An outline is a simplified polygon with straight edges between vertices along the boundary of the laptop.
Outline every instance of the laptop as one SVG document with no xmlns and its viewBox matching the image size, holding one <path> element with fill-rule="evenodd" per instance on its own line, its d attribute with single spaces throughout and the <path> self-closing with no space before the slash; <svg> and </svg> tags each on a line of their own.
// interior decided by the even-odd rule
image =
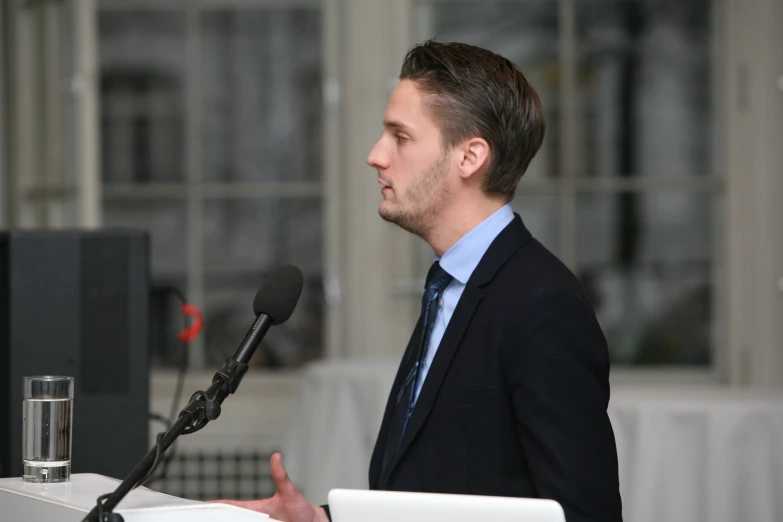
<svg viewBox="0 0 783 522">
<path fill-rule="evenodd" d="M 564 512 L 559 504 L 554 500 L 465 495 L 341 489 L 332 489 L 327 496 L 333 522 L 525 522 L 565 522 Z"/>
</svg>

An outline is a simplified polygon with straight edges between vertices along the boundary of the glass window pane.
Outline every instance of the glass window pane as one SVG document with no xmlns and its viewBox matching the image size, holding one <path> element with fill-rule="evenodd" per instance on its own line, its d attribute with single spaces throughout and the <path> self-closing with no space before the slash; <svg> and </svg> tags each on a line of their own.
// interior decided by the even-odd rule
<svg viewBox="0 0 783 522">
<path fill-rule="evenodd" d="M 105 9 L 98 12 L 98 41 L 100 81 L 101 143 L 102 175 L 104 182 L 136 183 L 159 182 L 178 182 L 184 179 L 184 139 L 185 16 L 183 12 L 163 10 L 147 11 L 128 11 L 113 9 Z"/>
<path fill-rule="evenodd" d="M 579 276 L 589 293 L 608 340 L 612 359 L 615 364 L 648 365 L 683 365 L 708 366 L 714 361 L 715 294 L 713 284 L 716 266 L 713 243 L 717 232 L 713 221 L 717 195 L 682 191 L 646 193 L 584 193 L 579 195 L 577 210 Z"/>
<path fill-rule="evenodd" d="M 578 174 L 600 176 L 714 176 L 713 155 L 715 131 L 714 88 L 716 76 L 711 59 L 714 34 L 711 0 L 692 0 L 657 2 L 643 2 L 623 0 L 592 0 L 576 2 L 577 30 L 576 40 L 578 105 Z"/>
<path fill-rule="evenodd" d="M 180 310 L 182 304 L 177 297 L 176 291 L 184 294 L 187 300 L 186 273 L 186 206 L 183 200 L 150 199 L 146 200 L 125 200 L 105 199 L 103 207 L 103 224 L 107 227 L 135 228 L 146 230 L 149 235 L 152 286 L 150 294 L 150 350 L 153 367 L 177 367 L 185 354 L 183 346 L 177 339 L 177 333 L 187 326 Z"/>
<path fill-rule="evenodd" d="M 210 10 L 202 14 L 203 31 L 202 66 L 203 117 L 202 140 L 203 179 L 210 181 L 314 181 L 320 180 L 321 156 L 321 18 L 319 9 L 293 8 L 257 10 Z"/>
<path fill-rule="evenodd" d="M 511 2 L 461 1 L 418 2 L 415 12 L 416 39 L 420 41 L 435 37 L 438 41 L 458 41 L 483 47 L 502 55 L 516 64 L 539 95 L 544 107 L 547 128 L 542 147 L 529 166 L 525 179 L 533 179 L 560 176 L 559 135 L 559 114 L 558 10 L 557 1 L 537 0 Z"/>
<path fill-rule="evenodd" d="M 253 359 L 253 364 L 269 367 L 295 367 L 322 354 L 322 334 L 324 306 L 322 275 L 322 244 L 321 201 L 317 199 L 272 199 L 268 200 L 216 200 L 205 203 L 205 236 L 206 300 L 204 309 L 207 358 L 210 364 L 218 364 L 234 351 L 253 320 L 252 302 L 258 288 L 271 269 L 288 264 L 298 266 L 304 274 L 305 287 L 297 308 L 289 321 L 270 330 Z"/>
<path fill-rule="evenodd" d="M 127 227 L 138 228 L 148 231 L 150 239 L 151 268 L 153 279 L 164 281 L 171 281 L 184 279 L 186 268 L 186 207 L 183 200 L 175 199 L 128 199 L 104 200 L 103 211 L 103 225 L 107 227 Z"/>
</svg>

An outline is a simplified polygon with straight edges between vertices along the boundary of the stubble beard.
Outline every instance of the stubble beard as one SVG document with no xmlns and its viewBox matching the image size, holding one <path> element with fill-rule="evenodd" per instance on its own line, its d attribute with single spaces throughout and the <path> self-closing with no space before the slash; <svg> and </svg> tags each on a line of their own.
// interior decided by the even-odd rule
<svg viewBox="0 0 783 522">
<path fill-rule="evenodd" d="M 379 212 L 381 218 L 400 227 L 405 230 L 426 240 L 437 221 L 441 210 L 449 198 L 449 190 L 447 182 L 448 155 L 443 153 L 437 161 L 419 178 L 408 187 L 403 195 L 402 200 L 406 203 L 405 208 L 384 209 L 381 205 Z"/>
</svg>

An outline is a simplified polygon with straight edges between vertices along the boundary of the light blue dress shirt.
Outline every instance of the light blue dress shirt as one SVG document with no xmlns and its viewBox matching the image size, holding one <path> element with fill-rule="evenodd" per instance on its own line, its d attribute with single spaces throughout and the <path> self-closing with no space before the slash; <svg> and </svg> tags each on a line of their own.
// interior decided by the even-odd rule
<svg viewBox="0 0 783 522">
<path fill-rule="evenodd" d="M 514 218 L 514 214 L 509 204 L 506 204 L 465 235 L 447 251 L 440 260 L 440 265 L 453 279 L 443 293 L 433 327 L 425 359 L 421 368 L 414 395 L 414 403 L 417 399 L 420 391 L 446 329 L 468 281 L 470 277 L 491 244 L 500 233 Z"/>
</svg>

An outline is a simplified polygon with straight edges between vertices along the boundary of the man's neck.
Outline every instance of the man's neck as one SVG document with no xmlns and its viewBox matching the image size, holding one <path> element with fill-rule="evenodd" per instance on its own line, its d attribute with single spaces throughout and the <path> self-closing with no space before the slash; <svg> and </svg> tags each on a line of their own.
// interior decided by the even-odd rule
<svg viewBox="0 0 783 522">
<path fill-rule="evenodd" d="M 424 239 L 433 249 L 439 258 L 463 237 L 502 207 L 506 203 L 503 199 L 491 198 L 463 205 L 454 205 L 440 215 L 438 224 L 432 228 Z"/>
</svg>

